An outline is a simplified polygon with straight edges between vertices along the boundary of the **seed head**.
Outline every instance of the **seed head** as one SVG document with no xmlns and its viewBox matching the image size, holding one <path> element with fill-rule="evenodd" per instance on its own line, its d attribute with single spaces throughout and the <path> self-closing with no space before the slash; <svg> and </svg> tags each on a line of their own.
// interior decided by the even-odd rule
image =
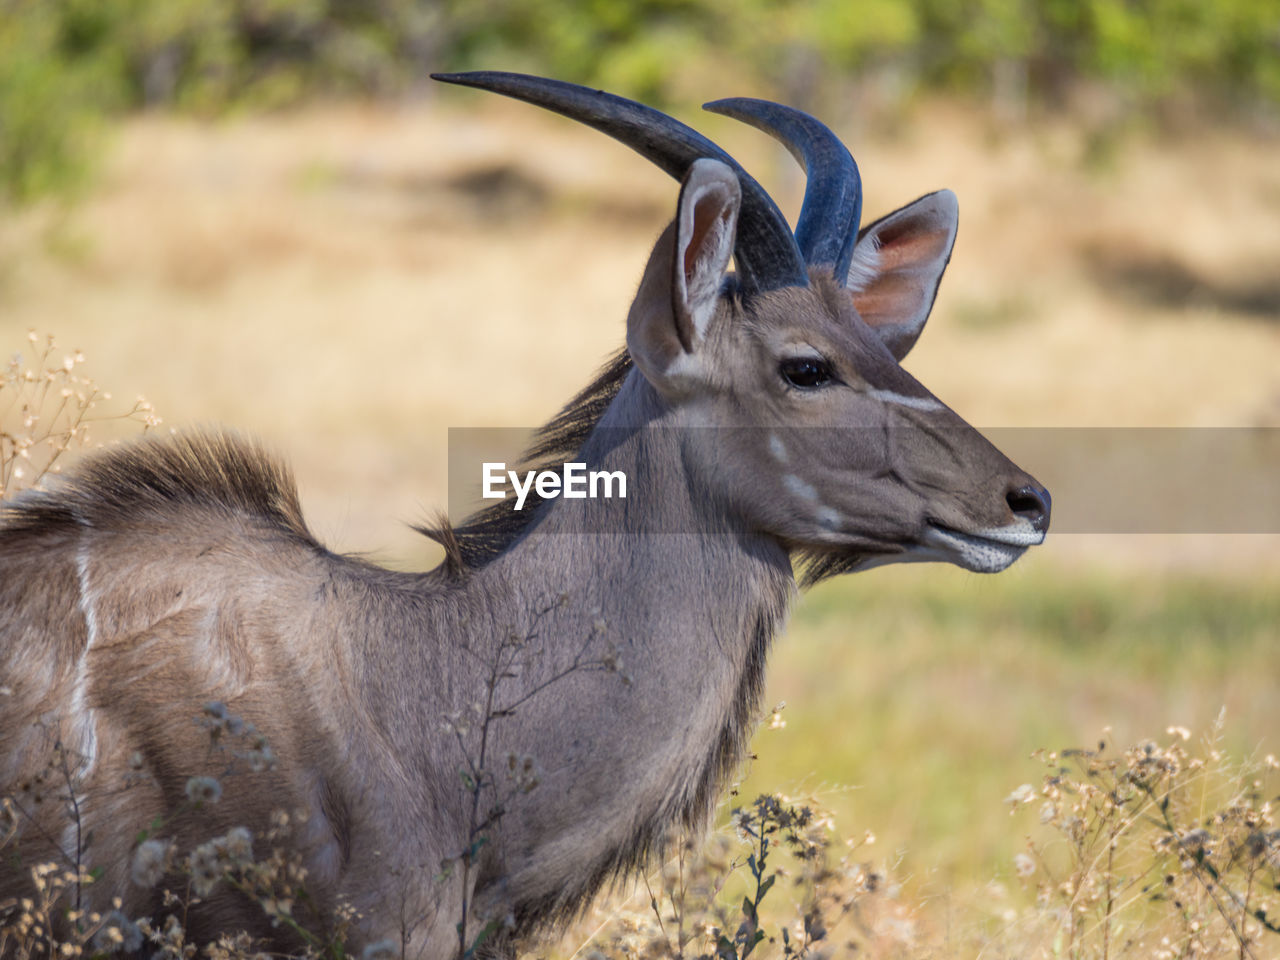
<svg viewBox="0 0 1280 960">
<path fill-rule="evenodd" d="M 198 896 L 207 896 L 222 877 L 224 870 L 217 851 L 212 843 L 205 843 L 195 849 L 190 858 L 190 869 L 193 887 Z"/>
<path fill-rule="evenodd" d="M 220 801 L 222 790 L 219 780 L 211 777 L 197 776 L 188 779 L 186 786 L 186 794 L 189 800 L 197 805 L 214 804 Z"/>
<path fill-rule="evenodd" d="M 130 877 L 133 883 L 140 887 L 149 889 L 159 882 L 165 871 L 170 847 L 166 842 L 155 839 L 145 840 L 135 851 L 131 865 Z"/>
</svg>

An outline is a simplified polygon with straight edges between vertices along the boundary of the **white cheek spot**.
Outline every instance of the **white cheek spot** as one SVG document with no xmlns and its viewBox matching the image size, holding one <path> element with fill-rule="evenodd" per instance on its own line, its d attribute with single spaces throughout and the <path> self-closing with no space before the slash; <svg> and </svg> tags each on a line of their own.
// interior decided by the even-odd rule
<svg viewBox="0 0 1280 960">
<path fill-rule="evenodd" d="M 818 495 L 817 491 L 812 485 L 793 474 L 787 473 L 782 476 L 783 483 L 787 490 L 796 496 L 813 505 L 814 515 L 819 526 L 830 531 L 838 531 L 841 527 L 841 518 L 839 512 L 822 502 Z"/>
<path fill-rule="evenodd" d="M 873 389 L 867 394 L 872 398 L 887 403 L 918 410 L 936 412 L 945 409 L 944 405 L 935 399 L 927 397 L 913 397 L 886 390 Z"/>
<path fill-rule="evenodd" d="M 787 490 L 806 501 L 816 502 L 818 498 L 817 493 L 814 487 L 794 474 L 787 474 L 783 475 L 783 483 Z"/>
<path fill-rule="evenodd" d="M 784 464 L 789 461 L 789 456 L 784 444 L 777 435 L 770 433 L 768 444 L 769 451 L 772 457 L 779 462 Z"/>
<path fill-rule="evenodd" d="M 830 507 L 825 505 L 820 505 L 817 510 L 816 515 L 818 522 L 823 528 L 834 532 L 840 530 L 840 517 L 837 511 Z"/>
</svg>

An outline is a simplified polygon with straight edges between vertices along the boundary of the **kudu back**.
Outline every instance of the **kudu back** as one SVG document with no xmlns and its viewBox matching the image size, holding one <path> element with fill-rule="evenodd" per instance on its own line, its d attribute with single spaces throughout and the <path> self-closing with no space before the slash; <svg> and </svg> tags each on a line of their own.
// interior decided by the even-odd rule
<svg viewBox="0 0 1280 960">
<path fill-rule="evenodd" d="M 428 531 L 446 546 L 447 560 L 427 574 L 393 572 L 327 551 L 305 527 L 289 473 L 261 449 L 227 434 L 199 433 L 142 442 L 93 456 L 47 492 L 29 491 L 3 506 L 0 546 L 0 793 L 14 798 L 17 825 L 0 864 L 0 906 L 26 889 L 29 865 L 46 859 L 103 871 L 83 893 L 99 910 L 118 895 L 128 916 L 162 915 L 162 888 L 187 882 L 137 870 L 141 832 L 184 850 L 241 826 L 265 849 L 273 810 L 289 810 L 294 826 L 284 843 L 306 864 L 306 887 L 321 914 L 344 900 L 359 910 L 354 946 L 388 939 L 410 956 L 451 957 L 486 930 L 481 955 L 509 956 L 536 931 L 572 916 L 608 880 L 642 864 L 674 825 L 702 825 L 744 750 L 759 704 L 765 660 L 797 583 L 896 561 L 944 560 L 981 572 L 1000 571 L 1046 535 L 1049 494 L 899 366 L 923 329 L 957 232 L 956 198 L 940 190 L 862 227 L 859 173 L 843 144 L 814 118 L 777 104 L 740 98 L 708 105 L 775 135 L 805 164 L 809 186 L 794 233 L 764 190 L 721 149 L 679 122 L 634 102 L 567 84 L 504 73 L 439 77 L 517 97 L 592 125 L 639 151 L 682 182 L 674 218 L 653 249 L 627 320 L 626 348 L 540 435 L 530 456 L 539 463 L 579 462 L 627 475 L 627 500 L 544 499 L 518 512 L 501 502 L 457 527 Z M 189 911 L 188 932 L 198 939 L 241 927 L 279 950 L 299 946 L 255 901 L 222 882 Z M 222 777 L 220 800 L 193 803 L 190 776 Z M 64 747 L 62 773 L 45 769 L 55 742 Z M 224 734 L 225 750 L 210 749 L 210 727 Z"/>
</svg>

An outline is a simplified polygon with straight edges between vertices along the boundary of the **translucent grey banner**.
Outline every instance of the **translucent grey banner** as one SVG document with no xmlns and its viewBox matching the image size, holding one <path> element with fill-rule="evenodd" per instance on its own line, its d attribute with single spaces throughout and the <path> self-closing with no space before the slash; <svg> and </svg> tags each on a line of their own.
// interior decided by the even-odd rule
<svg viewBox="0 0 1280 960">
<path fill-rule="evenodd" d="M 1280 428 L 993 428 L 980 431 L 998 450 L 1048 488 L 1053 498 L 1051 533 L 1214 534 L 1280 534 Z M 539 502 L 594 499 L 596 507 L 580 511 L 584 530 L 605 510 L 626 510 L 629 518 L 647 517 L 648 532 L 690 532 L 663 528 L 662 511 L 642 509 L 659 493 L 651 483 L 652 464 L 639 460 L 626 478 L 623 497 L 616 477 L 592 476 L 615 471 L 613 453 L 604 464 L 569 458 L 582 466 L 542 482 L 540 498 L 537 477 L 530 478 L 522 455 L 536 439 L 535 429 L 450 428 L 449 433 L 449 517 L 457 525 L 478 509 L 501 502 L 481 494 L 502 492 L 513 509 L 524 487 L 522 510 L 537 511 Z M 939 466 L 965 446 L 961 432 L 902 429 L 702 429 L 668 431 L 654 449 L 719 449 L 737 458 L 766 485 L 783 472 L 815 486 L 838 482 L 830 465 L 840 463 L 839 450 L 876 450 L 890 460 L 899 449 L 918 459 L 936 448 Z M 610 437 L 597 431 L 592 448 L 606 451 L 631 442 L 627 430 Z M 804 451 L 815 451 L 815 460 L 806 461 Z M 770 456 L 771 441 L 782 456 Z"/>
</svg>

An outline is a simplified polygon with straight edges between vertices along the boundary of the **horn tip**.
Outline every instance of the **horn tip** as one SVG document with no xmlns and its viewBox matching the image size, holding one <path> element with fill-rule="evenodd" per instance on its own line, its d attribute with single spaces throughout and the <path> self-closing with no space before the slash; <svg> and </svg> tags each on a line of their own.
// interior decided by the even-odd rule
<svg viewBox="0 0 1280 960">
<path fill-rule="evenodd" d="M 430 78 L 437 81 L 458 85 L 489 88 L 501 84 L 512 84 L 531 81 L 539 81 L 542 79 L 517 73 L 501 71 L 481 70 L 479 71 L 449 72 L 436 72 L 429 74 Z"/>
<path fill-rule="evenodd" d="M 753 98 L 735 97 L 729 97 L 706 102 L 702 105 L 702 109 L 710 112 L 733 117 L 739 114 L 744 103 L 750 102 Z"/>
</svg>

